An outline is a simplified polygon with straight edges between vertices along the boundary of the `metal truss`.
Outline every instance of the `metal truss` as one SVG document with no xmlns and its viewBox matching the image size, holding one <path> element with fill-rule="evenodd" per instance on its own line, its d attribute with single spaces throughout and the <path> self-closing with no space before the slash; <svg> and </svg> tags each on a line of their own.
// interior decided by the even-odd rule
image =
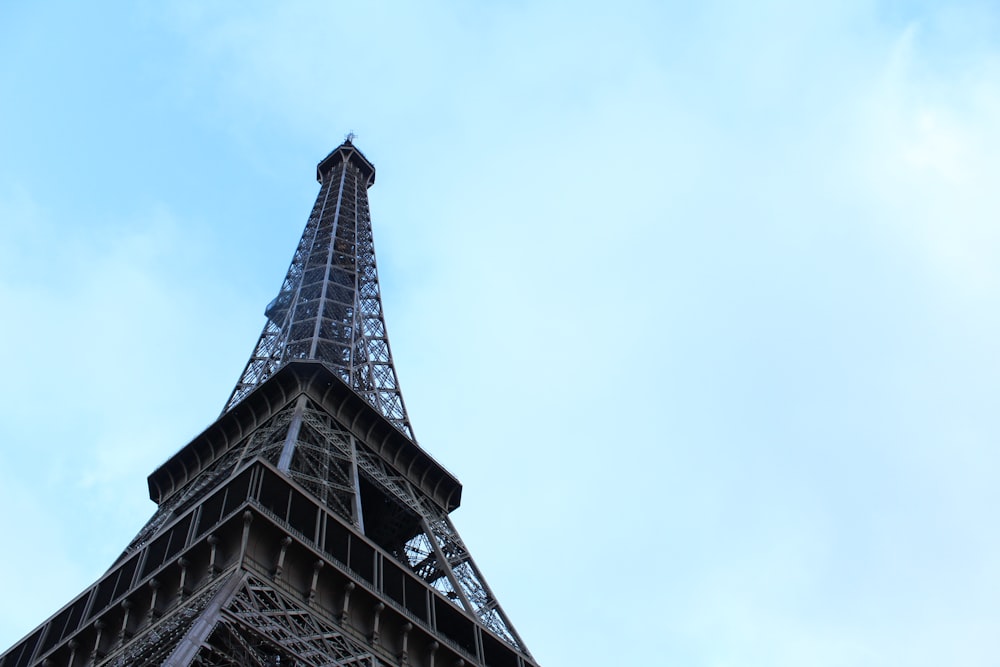
<svg viewBox="0 0 1000 667">
<path fill-rule="evenodd" d="M 531 655 L 500 606 L 446 512 L 428 498 L 414 483 L 387 463 L 324 410 L 303 396 L 279 411 L 195 478 L 187 487 L 166 501 L 123 554 L 123 558 L 153 539 L 170 518 L 180 514 L 238 468 L 258 457 L 271 462 L 327 506 L 377 543 L 457 607 L 473 615 L 485 627 L 512 646 Z M 258 665 L 262 667 L 291 663 L 274 661 L 276 655 L 295 655 L 307 665 L 314 649 L 294 645 L 317 635 L 309 611 L 291 609 L 279 594 L 263 583 L 247 580 L 199 657 L 195 665 Z M 165 658 L 164 653 L 208 603 L 208 598 L 219 586 L 215 583 L 211 589 L 188 602 L 182 611 L 162 623 L 117 665 L 134 664 L 137 656 Z M 366 508 L 362 501 L 361 479 L 378 492 L 377 512 L 365 531 Z M 325 652 L 337 652 L 362 662 L 321 662 L 315 664 L 376 665 L 375 658 L 366 653 L 356 655 L 328 647 Z M 281 636 L 291 626 L 297 634 Z"/>
<path fill-rule="evenodd" d="M 109 656 L 105 664 L 111 667 L 133 667 L 169 664 L 168 659 L 177 649 L 178 644 L 188 635 L 196 621 L 206 610 L 225 584 L 239 574 L 232 574 L 218 579 L 183 605 L 158 621 L 141 635 L 136 637 L 125 647 L 117 653 Z M 73 664 L 72 658 L 69 664 Z"/>
<path fill-rule="evenodd" d="M 217 624 L 191 664 L 201 667 L 214 667 L 233 665 L 261 667 L 276 667 L 286 665 L 362 667 L 379 667 L 384 664 L 359 642 L 345 635 L 332 624 L 323 621 L 313 612 L 305 609 L 265 583 L 248 575 L 223 609 Z"/>
<path fill-rule="evenodd" d="M 103 663 L 110 667 L 125 667 L 161 665 L 203 667 L 281 667 L 286 665 L 354 667 L 382 667 L 386 664 L 371 653 L 365 646 L 264 582 L 251 575 L 237 571 L 219 579 L 176 611 L 160 621 L 118 653 L 107 658 Z"/>
<path fill-rule="evenodd" d="M 374 168 L 348 140 L 320 164 L 333 166 L 320 171 L 321 189 L 277 297 L 266 308 L 267 321 L 245 369 L 223 412 L 231 408 L 291 359 L 315 359 L 325 363 L 409 438 L 414 439 L 393 365 L 381 303 L 367 192 L 374 178 Z"/>
<path fill-rule="evenodd" d="M 458 606 L 477 617 L 483 625 L 513 646 L 527 653 L 527 649 L 497 601 L 446 512 L 440 509 L 413 484 L 338 425 L 328 414 L 314 408 L 305 408 L 302 422 L 327 445 L 327 450 L 339 450 L 339 458 L 343 460 L 356 459 L 359 475 L 367 478 L 417 517 L 402 534 L 406 540 L 402 549 L 393 549 L 392 536 L 382 538 L 388 542 L 384 546 L 395 553 L 399 560 Z M 319 477 L 320 470 L 313 468 L 299 470 L 293 468 L 288 471 L 293 478 L 304 473 L 310 478 Z M 364 519 L 354 516 L 355 524 L 361 523 Z"/>
<path fill-rule="evenodd" d="M 342 433 L 320 432 L 316 430 L 316 412 L 303 397 L 294 404 L 280 411 L 250 437 L 240 452 L 240 466 L 257 457 L 264 458 L 275 465 L 310 492 L 325 505 L 350 522 L 359 525 L 352 451 L 348 436 Z"/>
<path fill-rule="evenodd" d="M 206 468 L 185 488 L 157 507 L 157 510 L 115 562 L 116 564 L 144 545 L 156 535 L 160 529 L 172 519 L 180 514 L 231 474 L 239 461 L 244 450 L 244 447 L 234 447 Z"/>
<path fill-rule="evenodd" d="M 192 503 L 219 480 L 258 456 L 274 464 L 332 510 L 377 542 L 455 605 L 477 617 L 482 624 L 511 645 L 527 653 L 527 649 L 502 609 L 446 512 L 429 499 L 406 477 L 390 466 L 327 413 L 303 397 L 277 413 L 238 446 L 233 448 L 203 473 L 186 489 L 164 504 L 126 551 L 130 553 L 153 537 L 160 526 Z M 389 503 L 381 503 L 379 521 L 365 526 L 365 513 L 360 485 L 361 478 L 367 480 Z M 390 517 L 384 505 L 396 506 L 397 510 Z"/>
</svg>

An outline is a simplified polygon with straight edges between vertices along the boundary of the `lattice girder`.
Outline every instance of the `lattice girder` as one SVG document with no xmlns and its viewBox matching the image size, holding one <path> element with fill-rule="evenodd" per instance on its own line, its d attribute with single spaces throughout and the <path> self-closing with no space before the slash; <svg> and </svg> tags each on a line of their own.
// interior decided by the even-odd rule
<svg viewBox="0 0 1000 667">
<path fill-rule="evenodd" d="M 524 644 L 505 615 L 447 514 L 422 495 L 406 477 L 395 471 L 374 453 L 362 446 L 357 449 L 358 467 L 365 475 L 421 518 L 421 531 L 409 539 L 406 551 L 400 555 L 401 560 L 420 576 L 479 618 L 485 625 L 518 648 L 524 649 Z M 308 423 L 329 442 L 343 442 L 347 436 L 329 416 L 313 408 L 306 413 Z M 428 547 L 423 551 L 415 546 L 422 541 Z M 435 555 L 439 549 L 443 559 Z"/>
<path fill-rule="evenodd" d="M 225 629 L 224 634 L 240 638 L 239 646 L 272 658 L 272 662 L 261 662 L 262 665 L 287 664 L 281 661 L 273 662 L 273 658 L 279 656 L 291 664 L 314 665 L 356 665 L 368 667 L 377 667 L 382 664 L 364 645 L 349 637 L 331 623 L 324 623 L 316 613 L 291 600 L 263 581 L 249 575 L 224 610 L 220 623 Z M 220 652 L 218 639 L 210 639 L 211 653 Z M 271 647 L 270 651 L 261 651 L 261 644 Z"/>
<path fill-rule="evenodd" d="M 323 161 L 318 171 L 321 188 L 277 297 L 266 308 L 267 321 L 247 365 L 224 409 L 230 410 L 285 363 L 294 359 L 316 359 L 330 366 L 363 397 L 412 440 L 413 432 L 399 388 L 385 327 L 372 234 L 367 191 L 374 179 L 374 168 L 348 140 Z"/>
<path fill-rule="evenodd" d="M 416 567 L 409 576 L 399 555 L 382 549 L 271 464 L 257 457 L 170 522 L 27 640 L 27 649 L 15 647 L 14 655 L 36 655 L 38 659 L 12 665 L 35 665 L 52 658 L 55 664 L 81 665 L 66 658 L 90 656 L 87 664 L 132 665 L 152 664 L 195 665 L 265 664 L 277 655 L 312 665 L 318 650 L 325 656 L 318 664 L 343 664 L 326 659 L 328 655 L 348 656 L 359 664 L 412 665 L 416 667 L 453 663 L 459 658 L 479 667 L 535 667 L 528 653 L 481 616 L 454 608 L 464 585 L 450 586 L 457 573 L 436 576 L 436 582 L 421 584 Z M 434 567 L 449 564 L 435 537 L 422 534 L 425 557 L 430 555 Z M 452 555 L 458 552 L 454 538 L 447 540 Z M 439 655 L 446 663 L 433 662 L 435 650 Z"/>
</svg>

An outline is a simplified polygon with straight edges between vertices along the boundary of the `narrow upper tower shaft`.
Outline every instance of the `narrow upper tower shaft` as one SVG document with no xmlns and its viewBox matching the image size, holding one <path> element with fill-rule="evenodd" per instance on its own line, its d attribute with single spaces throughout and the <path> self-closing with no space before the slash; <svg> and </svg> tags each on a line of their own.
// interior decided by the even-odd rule
<svg viewBox="0 0 1000 667">
<path fill-rule="evenodd" d="M 278 295 L 266 308 L 267 321 L 254 351 L 223 412 L 229 410 L 288 361 L 301 358 L 322 361 L 411 439 L 414 439 L 394 368 L 382 310 L 367 193 L 375 178 L 375 168 L 348 139 L 317 165 L 317 178 L 322 186 Z"/>
</svg>

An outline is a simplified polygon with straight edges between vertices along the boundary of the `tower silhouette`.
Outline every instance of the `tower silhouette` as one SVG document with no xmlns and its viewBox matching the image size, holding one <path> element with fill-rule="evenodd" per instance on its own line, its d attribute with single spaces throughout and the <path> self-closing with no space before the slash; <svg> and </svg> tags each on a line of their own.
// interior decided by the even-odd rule
<svg viewBox="0 0 1000 667">
<path fill-rule="evenodd" d="M 115 665 L 281 666 L 298 665 L 454 667 L 460 665 L 529 667 L 537 665 L 501 608 L 448 517 L 460 502 L 462 485 L 416 443 L 397 380 L 382 311 L 367 195 L 376 171 L 349 137 L 316 167 L 320 191 L 277 297 L 266 307 L 266 323 L 248 363 L 218 420 L 148 476 L 150 496 L 158 505 L 154 515 L 101 578 L 0 657 L 0 667 Z"/>
</svg>

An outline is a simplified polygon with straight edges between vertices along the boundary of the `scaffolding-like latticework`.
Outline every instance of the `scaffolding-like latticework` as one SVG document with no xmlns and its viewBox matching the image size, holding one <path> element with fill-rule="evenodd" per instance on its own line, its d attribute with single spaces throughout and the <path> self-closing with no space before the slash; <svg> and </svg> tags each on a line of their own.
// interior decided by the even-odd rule
<svg viewBox="0 0 1000 667">
<path fill-rule="evenodd" d="M 486 582 L 449 517 L 461 498 L 461 484 L 416 444 L 400 392 L 387 338 L 377 276 L 367 195 L 375 169 L 348 139 L 317 166 L 320 192 L 278 296 L 266 308 L 267 321 L 252 356 L 218 420 L 149 476 L 150 492 L 159 509 L 102 578 L 0 657 L 0 667 L 166 665 L 224 666 L 338 665 L 357 667 L 472 665 L 476 667 L 536 667 L 534 660 Z"/>
<path fill-rule="evenodd" d="M 367 191 L 375 179 L 375 168 L 348 139 L 319 164 L 316 175 L 322 187 L 277 297 L 265 309 L 267 321 L 247 365 L 225 407 L 228 411 L 287 362 L 299 359 L 318 360 L 327 365 L 409 438 L 414 439 L 394 368 L 381 303 Z"/>
</svg>

